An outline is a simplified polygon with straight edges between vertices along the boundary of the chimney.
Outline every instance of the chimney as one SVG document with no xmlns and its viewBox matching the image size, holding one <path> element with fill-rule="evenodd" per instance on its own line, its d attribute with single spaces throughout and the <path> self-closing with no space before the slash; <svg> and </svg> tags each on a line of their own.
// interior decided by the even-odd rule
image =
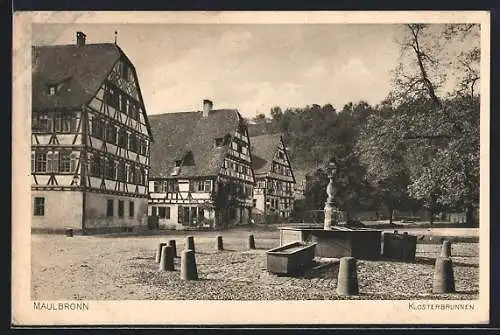
<svg viewBox="0 0 500 335">
<path fill-rule="evenodd" d="M 209 113 L 210 109 L 211 111 L 213 107 L 213 102 L 211 100 L 205 99 L 203 101 L 203 117 L 207 117 Z"/>
<path fill-rule="evenodd" d="M 83 32 L 79 31 L 77 31 L 76 35 L 77 41 L 77 45 L 80 46 L 84 46 L 86 42 L 86 36 Z"/>
</svg>

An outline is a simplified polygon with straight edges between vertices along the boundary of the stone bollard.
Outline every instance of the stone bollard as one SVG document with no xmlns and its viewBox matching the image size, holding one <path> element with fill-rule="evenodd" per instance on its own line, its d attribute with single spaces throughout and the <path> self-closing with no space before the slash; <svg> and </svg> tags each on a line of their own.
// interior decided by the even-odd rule
<svg viewBox="0 0 500 335">
<path fill-rule="evenodd" d="M 174 258 L 175 257 L 179 257 L 177 256 L 176 245 L 176 240 L 169 240 L 168 245 L 172 247 L 173 251 Z"/>
<path fill-rule="evenodd" d="M 248 238 L 247 245 L 248 249 L 255 249 L 255 242 L 254 235 L 249 235 Z"/>
<path fill-rule="evenodd" d="M 357 275 L 357 262 L 355 258 L 351 257 L 342 257 L 340 260 L 340 264 L 337 283 L 337 287 L 336 292 L 340 295 L 358 295 L 359 291 Z"/>
<path fill-rule="evenodd" d="M 197 267 L 196 265 L 195 254 L 193 250 L 187 249 L 188 250 L 183 250 L 181 254 L 181 278 L 184 280 L 194 280 L 198 279 Z"/>
<path fill-rule="evenodd" d="M 159 268 L 160 271 L 174 271 L 174 259 L 173 248 L 170 246 L 166 245 L 162 247 L 162 249 Z"/>
<path fill-rule="evenodd" d="M 185 241 L 185 250 L 192 250 L 194 253 L 195 251 L 194 236 L 186 236 Z"/>
<path fill-rule="evenodd" d="M 436 259 L 433 281 L 433 286 L 432 293 L 451 293 L 455 291 L 455 282 L 454 277 L 452 260 L 449 258 L 440 258 L 442 257 Z"/>
<path fill-rule="evenodd" d="M 216 237 L 216 242 L 215 249 L 219 251 L 220 251 L 224 249 L 223 246 L 223 240 L 222 235 L 221 237 L 220 235 Z"/>
<path fill-rule="evenodd" d="M 155 259 L 156 263 L 159 263 L 161 258 L 162 248 L 167 244 L 163 242 L 162 242 L 160 243 L 159 244 L 157 250 Z"/>
<path fill-rule="evenodd" d="M 448 240 L 444 240 L 442 244 L 441 252 L 440 257 L 443 258 L 447 258 L 451 257 L 451 242 Z"/>
</svg>

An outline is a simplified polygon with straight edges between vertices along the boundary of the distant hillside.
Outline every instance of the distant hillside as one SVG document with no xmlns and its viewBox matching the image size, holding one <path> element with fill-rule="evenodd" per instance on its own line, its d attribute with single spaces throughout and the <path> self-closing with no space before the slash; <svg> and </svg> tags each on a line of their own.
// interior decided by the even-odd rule
<svg viewBox="0 0 500 335">
<path fill-rule="evenodd" d="M 333 155 L 345 157 L 351 154 L 354 143 L 357 139 L 361 125 L 365 122 L 367 115 L 374 109 L 364 101 L 356 104 L 351 103 L 344 106 L 343 110 L 339 113 L 329 104 L 321 106 L 315 104 L 301 108 L 289 109 L 283 111 L 278 107 L 274 107 L 271 111 L 271 117 L 269 118 L 262 114 L 252 119 L 247 121 L 250 136 L 254 136 L 267 134 L 282 133 L 292 165 L 297 182 L 301 183 L 306 174 L 311 174 L 319 168 L 323 168 Z"/>
</svg>

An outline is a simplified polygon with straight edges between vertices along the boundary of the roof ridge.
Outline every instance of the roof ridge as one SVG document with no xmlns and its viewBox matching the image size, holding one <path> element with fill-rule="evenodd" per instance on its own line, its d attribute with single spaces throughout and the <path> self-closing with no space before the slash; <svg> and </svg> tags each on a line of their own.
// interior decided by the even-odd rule
<svg viewBox="0 0 500 335">
<path fill-rule="evenodd" d="M 74 44 L 61 44 L 41 45 L 32 45 L 32 48 L 48 48 L 67 47 L 72 46 L 80 48 L 88 46 L 93 46 L 110 45 L 118 47 L 119 46 L 115 44 L 110 42 L 105 42 L 101 43 L 88 43 L 82 46 L 81 46 Z"/>
<path fill-rule="evenodd" d="M 153 114 L 149 114 L 150 117 L 168 115 L 174 115 L 194 113 L 201 113 L 204 111 L 200 110 L 192 110 L 190 111 L 182 111 L 172 112 L 168 112 Z M 213 109 L 209 111 L 211 112 L 234 112 L 239 113 L 237 109 L 233 109 L 224 108 L 220 109 Z"/>
</svg>

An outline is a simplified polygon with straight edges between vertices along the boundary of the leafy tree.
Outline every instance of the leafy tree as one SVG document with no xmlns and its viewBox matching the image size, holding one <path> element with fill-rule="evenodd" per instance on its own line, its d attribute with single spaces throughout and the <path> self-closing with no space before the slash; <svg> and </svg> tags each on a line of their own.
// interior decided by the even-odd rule
<svg viewBox="0 0 500 335">
<path fill-rule="evenodd" d="M 478 70 L 479 46 L 473 43 L 467 43 L 468 50 L 450 52 L 456 44 L 474 35 L 477 31 L 478 25 L 447 25 L 435 27 L 421 24 L 411 24 L 406 26 L 406 34 L 401 41 L 401 62 L 394 73 L 394 88 L 391 93 L 389 99 L 401 113 L 409 141 L 406 158 L 410 173 L 409 194 L 415 198 L 424 200 L 431 213 L 431 225 L 434 219 L 432 214 L 438 205 L 456 207 L 461 204 L 471 210 L 475 203 L 479 177 L 479 145 L 479 105 L 475 95 L 474 87 L 480 79 Z M 442 88 L 448 76 L 453 76 L 457 84 L 455 90 L 444 96 Z M 468 214 L 469 223 L 472 215 Z"/>
<path fill-rule="evenodd" d="M 355 151 L 359 157 L 362 165 L 366 170 L 368 181 L 377 193 L 381 203 L 388 211 L 390 223 L 391 225 L 393 222 L 394 209 L 401 209 L 409 199 L 407 191 L 407 187 L 409 183 L 409 172 L 406 166 L 404 157 L 405 153 L 404 141 L 401 140 L 404 135 L 401 128 L 402 123 L 399 117 L 394 114 L 393 110 L 391 115 L 382 106 L 379 113 L 374 113 L 368 117 L 367 121 L 362 129 L 356 145 Z"/>
<path fill-rule="evenodd" d="M 271 108 L 270 113 L 272 120 L 278 123 L 279 123 L 282 117 L 283 117 L 283 113 L 280 107 L 278 106 L 274 106 L 276 107 Z"/>
</svg>

